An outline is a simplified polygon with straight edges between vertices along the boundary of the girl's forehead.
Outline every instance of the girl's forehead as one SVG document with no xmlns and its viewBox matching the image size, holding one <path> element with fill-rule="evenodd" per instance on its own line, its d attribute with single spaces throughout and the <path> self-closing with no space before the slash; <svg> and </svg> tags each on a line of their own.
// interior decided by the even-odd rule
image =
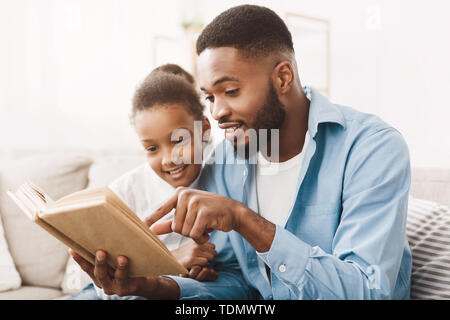
<svg viewBox="0 0 450 320">
<path fill-rule="evenodd" d="M 179 104 L 170 105 L 152 106 L 152 107 L 138 112 L 135 116 L 134 122 L 136 130 L 142 141 L 143 140 L 156 140 L 169 137 L 175 130 L 183 128 L 192 131 L 194 127 L 194 117 L 188 112 L 187 107 Z"/>
</svg>

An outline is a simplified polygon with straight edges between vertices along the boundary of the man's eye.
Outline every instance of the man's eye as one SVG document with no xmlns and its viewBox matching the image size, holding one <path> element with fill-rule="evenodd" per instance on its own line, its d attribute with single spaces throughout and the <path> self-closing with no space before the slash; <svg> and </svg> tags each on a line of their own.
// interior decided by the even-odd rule
<svg viewBox="0 0 450 320">
<path fill-rule="evenodd" d="M 239 91 L 239 89 L 235 89 L 233 90 L 229 90 L 224 93 L 227 95 L 232 96 L 238 93 Z"/>
<path fill-rule="evenodd" d="M 157 149 L 157 147 L 153 146 L 146 148 L 146 151 L 151 152 L 155 152 Z"/>
<path fill-rule="evenodd" d="M 208 96 L 206 96 L 205 99 L 206 100 L 212 103 L 214 102 L 214 96 L 210 95 Z"/>
</svg>

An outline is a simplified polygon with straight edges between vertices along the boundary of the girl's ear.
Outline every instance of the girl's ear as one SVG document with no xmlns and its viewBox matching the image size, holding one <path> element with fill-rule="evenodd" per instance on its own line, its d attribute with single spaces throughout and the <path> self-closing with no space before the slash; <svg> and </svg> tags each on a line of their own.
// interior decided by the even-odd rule
<svg viewBox="0 0 450 320">
<path fill-rule="evenodd" d="M 210 139 L 211 127 L 209 119 L 205 116 L 203 116 L 202 121 L 202 141 L 205 142 L 209 142 Z"/>
</svg>

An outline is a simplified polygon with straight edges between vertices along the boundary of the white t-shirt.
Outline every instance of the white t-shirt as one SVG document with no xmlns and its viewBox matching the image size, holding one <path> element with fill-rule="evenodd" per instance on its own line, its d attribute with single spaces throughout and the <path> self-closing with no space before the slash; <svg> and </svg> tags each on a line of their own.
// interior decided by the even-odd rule
<svg viewBox="0 0 450 320">
<path fill-rule="evenodd" d="M 169 197 L 173 195 L 175 188 L 159 177 L 151 168 L 148 163 L 144 163 L 121 176 L 110 184 L 109 188 L 118 195 L 121 200 L 142 220 L 143 220 L 162 205 Z M 191 239 L 181 235 L 173 232 L 159 237 L 169 250 L 174 250 L 187 242 Z M 103 299 L 138 299 L 138 297 L 131 296 L 122 298 L 116 295 L 106 295 L 101 288 L 94 286 L 98 295 Z M 173 211 L 161 219 L 161 221 L 172 219 L 174 214 L 174 209 Z M 195 188 L 198 178 L 190 187 Z"/>
<path fill-rule="evenodd" d="M 259 214 L 267 220 L 282 227 L 284 227 L 292 209 L 297 195 L 297 184 L 304 157 L 305 151 L 309 142 L 309 133 L 307 132 L 305 136 L 305 141 L 301 152 L 292 158 L 284 162 L 270 162 L 260 153 L 258 153 L 258 163 L 256 169 L 256 184 Z M 263 261 L 258 258 L 259 267 L 265 278 L 269 281 Z"/>
</svg>

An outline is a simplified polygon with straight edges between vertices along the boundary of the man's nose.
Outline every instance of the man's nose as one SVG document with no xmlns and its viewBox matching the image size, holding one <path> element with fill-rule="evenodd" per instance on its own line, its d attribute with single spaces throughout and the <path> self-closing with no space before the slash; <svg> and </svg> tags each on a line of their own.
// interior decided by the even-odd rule
<svg viewBox="0 0 450 320">
<path fill-rule="evenodd" d="M 216 98 L 213 104 L 211 102 L 210 109 L 212 117 L 216 120 L 219 120 L 225 117 L 229 117 L 231 114 L 231 110 L 229 106 L 224 99 Z"/>
</svg>

